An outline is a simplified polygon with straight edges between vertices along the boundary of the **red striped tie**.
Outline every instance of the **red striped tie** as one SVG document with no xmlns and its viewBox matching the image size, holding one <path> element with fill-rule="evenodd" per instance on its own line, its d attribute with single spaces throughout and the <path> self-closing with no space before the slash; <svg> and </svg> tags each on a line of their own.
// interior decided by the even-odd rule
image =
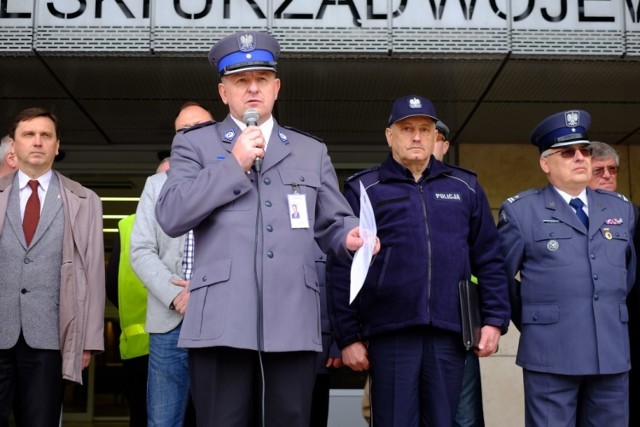
<svg viewBox="0 0 640 427">
<path fill-rule="evenodd" d="M 29 246 L 34 235 L 39 221 L 40 213 L 40 200 L 38 194 L 38 186 L 39 184 L 37 180 L 29 180 L 28 184 L 31 188 L 32 192 L 27 202 L 24 214 L 23 223 L 23 228 L 27 245 Z"/>
</svg>

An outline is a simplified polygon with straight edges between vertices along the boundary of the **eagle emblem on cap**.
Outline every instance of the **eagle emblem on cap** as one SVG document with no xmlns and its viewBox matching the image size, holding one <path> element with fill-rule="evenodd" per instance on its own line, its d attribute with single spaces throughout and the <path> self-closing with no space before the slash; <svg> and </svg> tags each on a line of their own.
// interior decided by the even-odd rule
<svg viewBox="0 0 640 427">
<path fill-rule="evenodd" d="M 579 119 L 580 113 L 577 111 L 567 111 L 565 114 L 565 118 L 566 126 L 569 127 L 574 127 L 579 125 Z"/>
<path fill-rule="evenodd" d="M 255 45 L 254 38 L 252 34 L 245 34 L 240 36 L 240 51 L 245 52 L 247 52 L 255 50 Z"/>
<path fill-rule="evenodd" d="M 422 108 L 421 102 L 420 99 L 414 97 L 409 100 L 409 108 L 414 109 L 418 109 Z"/>
</svg>

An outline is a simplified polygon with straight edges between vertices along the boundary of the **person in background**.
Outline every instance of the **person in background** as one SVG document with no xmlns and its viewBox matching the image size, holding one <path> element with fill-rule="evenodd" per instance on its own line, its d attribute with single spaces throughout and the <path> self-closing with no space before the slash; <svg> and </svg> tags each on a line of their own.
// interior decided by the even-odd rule
<svg viewBox="0 0 640 427">
<path fill-rule="evenodd" d="M 454 427 L 484 427 L 484 418 L 482 400 L 482 393 L 479 358 L 472 349 L 466 353 L 464 373 L 461 393 L 454 423 Z M 449 136 L 450 130 L 448 126 L 439 119 L 435 125 L 438 132 L 435 143 L 433 156 L 438 160 L 442 161 L 447 153 L 450 145 Z M 473 276 L 471 280 L 477 282 Z"/>
<path fill-rule="evenodd" d="M 123 391 L 129 405 L 129 427 L 147 427 L 146 401 L 149 343 L 149 336 L 144 329 L 144 324 L 146 316 L 146 306 L 147 292 L 143 285 L 133 271 L 131 267 L 128 254 L 130 236 L 135 218 L 134 214 L 121 219 L 118 223 L 118 233 L 113 242 L 112 252 L 106 268 L 106 296 L 118 310 L 121 330 L 119 341 L 120 356 L 124 372 L 123 385 Z"/>
<path fill-rule="evenodd" d="M 629 427 L 636 426 L 640 418 L 640 409 L 635 405 L 640 394 L 640 363 L 640 274 L 636 273 L 636 281 L 635 285 L 627 299 L 627 304 L 629 312 L 629 328 L 630 346 L 631 362 L 632 368 L 630 372 L 630 380 L 629 400 L 630 408 Z M 634 236 L 634 248 L 640 248 L 640 226 L 636 225 Z M 637 261 L 637 265 L 640 265 L 640 250 L 636 250 Z"/>
<path fill-rule="evenodd" d="M 592 154 L 591 159 L 591 164 L 592 174 L 588 186 L 592 189 L 600 189 L 612 191 L 617 191 L 617 180 L 620 169 L 620 160 L 619 155 L 614 148 L 604 142 L 596 141 L 591 141 Z M 640 205 L 633 204 L 636 223 L 640 215 Z"/>
<path fill-rule="evenodd" d="M 124 218 L 118 222 L 118 233 L 114 240 L 111 254 L 106 270 L 106 291 L 107 297 L 114 305 L 118 309 L 121 331 L 119 343 L 120 356 L 123 364 L 124 376 L 124 393 L 128 401 L 130 410 L 129 427 L 147 427 L 147 413 L 146 409 L 149 354 L 149 335 L 144 329 L 144 324 L 146 319 L 147 291 L 143 284 L 135 274 L 131 266 L 129 258 L 130 237 L 135 218 L 135 213 Z M 169 157 L 163 159 L 157 169 L 156 173 L 166 172 L 169 166 Z"/>
<path fill-rule="evenodd" d="M 355 174 L 346 181 L 344 195 L 356 213 L 360 208 L 360 185 L 366 189 L 376 219 L 378 236 L 385 244 L 373 262 L 357 298 L 350 305 L 350 266 L 341 260 L 329 258 L 327 270 L 327 295 L 334 334 L 342 352 L 343 363 L 356 371 L 370 370 L 372 422 L 376 426 L 452 426 L 458 406 L 466 356 L 462 338 L 458 283 L 474 275 L 480 279 L 483 325 L 477 352 L 479 356 L 489 356 L 496 351 L 501 334 L 506 332 L 509 322 L 509 309 L 507 285 L 498 235 L 487 199 L 473 172 L 439 162 L 433 155 L 436 136 L 436 112 L 430 100 L 417 95 L 399 97 L 393 104 L 385 133 L 391 153 L 381 165 Z"/>
<path fill-rule="evenodd" d="M 194 409 L 190 404 L 188 355 L 186 349 L 178 348 L 177 343 L 189 297 L 188 286 L 191 276 L 194 251 L 193 233 L 189 232 L 177 238 L 168 237 L 158 225 L 155 215 L 155 204 L 161 189 L 167 178 L 167 172 L 162 172 L 147 178 L 136 212 L 136 216 L 131 235 L 130 252 L 131 266 L 148 291 L 145 329 L 150 335 L 147 398 L 148 427 L 166 426 L 170 427 L 195 425 Z M 205 126 L 213 122 L 213 118 L 207 110 L 195 103 L 186 103 L 181 107 L 174 124 L 177 134 L 199 126 Z M 161 165 L 165 171 L 170 168 L 171 159 Z"/>
<path fill-rule="evenodd" d="M 437 133 L 434 148 L 433 154 L 435 158 L 439 161 L 443 162 L 444 158 L 448 151 L 450 146 L 449 136 L 450 130 L 448 126 L 443 122 L 441 120 L 437 120 L 435 125 Z"/>
<path fill-rule="evenodd" d="M 155 206 L 158 222 L 168 235 L 176 237 L 193 228 L 197 245 L 189 303 L 178 345 L 188 348 L 192 391 L 199 426 L 252 426 L 257 417 L 264 426 L 308 427 L 317 354 L 322 348 L 318 281 L 314 260 L 315 242 L 324 253 L 331 251 L 347 257 L 362 245 L 357 219 L 340 193 L 335 173 L 325 145 L 310 136 L 279 125 L 271 114 L 282 83 L 275 73 L 280 49 L 277 40 L 267 33 L 247 31 L 233 34 L 217 42 L 209 52 L 209 62 L 221 77 L 217 92 L 230 111 L 224 121 L 179 133 L 174 139 L 171 155 L 172 169 Z M 302 218 L 291 220 L 292 204 L 296 204 Z"/>
<path fill-rule="evenodd" d="M 590 146 L 592 150 L 591 161 L 591 176 L 588 185 L 591 189 L 602 189 L 616 192 L 617 180 L 619 169 L 619 155 L 613 147 L 603 142 L 595 141 L 591 141 Z"/>
<path fill-rule="evenodd" d="M 200 104 L 193 101 L 188 101 L 182 105 L 174 121 L 174 128 L 176 132 L 184 131 L 197 125 L 202 125 L 213 122 L 213 116 L 211 112 Z"/>
<path fill-rule="evenodd" d="M 17 168 L 17 164 L 15 158 L 15 154 L 12 147 L 11 142 L 9 135 L 5 135 L 0 141 L 0 177 L 7 175 L 14 172 Z"/>
<path fill-rule="evenodd" d="M 640 303 L 640 290 L 637 282 L 627 299 L 627 303 L 629 314 L 629 327 L 630 347 L 631 369 L 629 373 L 629 426 L 636 426 L 640 420 L 640 410 L 635 403 L 640 397 L 640 349 Z M 591 141 L 592 154 L 591 159 L 591 178 L 588 185 L 592 190 L 601 189 L 617 192 L 617 180 L 620 167 L 620 160 L 619 155 L 614 148 L 603 142 Z M 638 235 L 638 221 L 640 206 L 637 204 L 633 204 L 636 229 L 636 235 Z M 637 241 L 634 246 L 639 255 Z"/>
<path fill-rule="evenodd" d="M 340 352 L 334 340 L 327 308 L 325 271 L 326 269 L 326 256 L 316 245 L 315 256 L 315 263 L 318 276 L 318 284 L 320 292 L 321 316 L 322 343 L 323 349 L 318 355 L 316 365 L 317 369 L 315 382 L 313 390 L 310 427 L 326 427 L 328 422 L 330 393 L 330 375 L 334 370 L 343 366 Z"/>
<path fill-rule="evenodd" d="M 104 325 L 105 285 L 102 204 L 95 193 L 52 169 L 60 145 L 58 119 L 49 111 L 42 108 L 29 108 L 18 113 L 12 123 L 9 133 L 18 168 L 15 172 L 0 179 L 0 426 L 6 427 L 12 409 L 17 426 L 59 427 L 65 382 L 82 383 L 82 370 L 89 366 L 92 354 L 104 350 Z"/>
<path fill-rule="evenodd" d="M 587 188 L 591 177 L 591 148 L 587 133 L 591 121 L 589 113 L 582 110 L 570 110 L 553 114 L 542 121 L 534 128 L 530 139 L 540 152 L 539 163 L 549 182 L 545 188 L 528 190 L 504 201 L 500 209 L 498 226 L 509 280 L 513 322 L 521 332 L 516 362 L 523 370 L 525 402 L 525 426 L 626 426 L 628 422 L 628 401 L 629 341 L 627 323 L 629 319 L 626 300 L 635 280 L 636 257 L 632 240 L 634 218 L 632 204 L 621 194 Z"/>
</svg>

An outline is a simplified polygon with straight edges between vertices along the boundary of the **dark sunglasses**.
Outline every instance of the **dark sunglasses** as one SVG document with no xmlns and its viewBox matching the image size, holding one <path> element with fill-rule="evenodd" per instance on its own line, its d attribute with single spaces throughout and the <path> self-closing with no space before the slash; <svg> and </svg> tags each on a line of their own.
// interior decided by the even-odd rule
<svg viewBox="0 0 640 427">
<path fill-rule="evenodd" d="M 562 158 L 567 159 L 572 159 L 575 155 L 576 151 L 579 151 L 583 157 L 590 157 L 592 153 L 592 147 L 582 147 L 578 148 L 572 147 L 567 147 L 569 148 L 564 148 L 549 154 L 545 157 L 549 157 L 559 153 Z"/>
<path fill-rule="evenodd" d="M 591 173 L 595 176 L 600 177 L 604 175 L 605 169 L 609 174 L 610 175 L 617 175 L 619 168 L 618 166 L 606 166 L 608 167 L 603 167 L 593 168 Z"/>
</svg>

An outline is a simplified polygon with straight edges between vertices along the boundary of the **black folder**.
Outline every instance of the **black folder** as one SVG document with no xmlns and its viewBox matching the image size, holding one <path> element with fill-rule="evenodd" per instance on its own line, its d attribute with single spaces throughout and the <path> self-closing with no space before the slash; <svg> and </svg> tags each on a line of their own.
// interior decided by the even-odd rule
<svg viewBox="0 0 640 427">
<path fill-rule="evenodd" d="M 482 320 L 480 308 L 480 299 L 478 285 L 468 280 L 460 280 L 459 285 L 460 306 L 463 341 L 464 346 L 468 350 L 473 349 L 477 349 L 480 340 L 482 324 Z"/>
</svg>

